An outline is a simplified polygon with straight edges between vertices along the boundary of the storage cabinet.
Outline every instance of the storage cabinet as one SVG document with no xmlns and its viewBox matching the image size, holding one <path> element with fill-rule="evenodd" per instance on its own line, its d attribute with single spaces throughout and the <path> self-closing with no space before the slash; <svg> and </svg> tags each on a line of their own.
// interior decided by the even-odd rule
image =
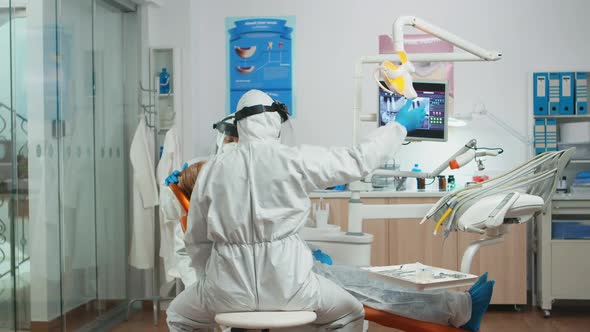
<svg viewBox="0 0 590 332">
<path fill-rule="evenodd" d="M 536 254 L 537 270 L 536 287 L 538 304 L 545 312 L 548 317 L 554 301 L 559 299 L 568 300 L 590 300 L 590 261 L 588 257 L 590 253 L 590 239 L 553 239 L 552 232 L 552 226 L 553 216 L 572 217 L 583 217 L 587 220 L 590 219 L 590 200 L 586 197 L 578 198 L 574 195 L 560 198 L 556 194 L 551 205 L 543 215 L 538 218 L 536 226 L 538 243 Z"/>
<path fill-rule="evenodd" d="M 367 220 L 363 222 L 363 231 L 374 235 L 371 262 L 373 266 L 388 265 L 393 265 L 418 261 L 429 265 L 458 270 L 465 249 L 471 241 L 477 239 L 479 235 L 461 232 L 452 234 L 445 242 L 442 236 L 433 236 L 433 223 L 419 225 L 419 220 L 413 219 L 384 219 L 382 220 Z M 473 261 L 472 273 L 479 274 L 487 271 L 496 282 L 492 304 L 527 304 L 527 237 L 526 224 L 512 226 L 503 243 L 495 246 L 482 248 Z M 322 202 L 330 204 L 330 223 L 339 224 L 345 231 L 348 218 L 348 198 L 324 198 Z M 418 204 L 433 203 L 437 201 L 439 197 L 428 197 L 426 193 L 424 197 L 416 198 L 395 197 L 391 198 L 362 198 L 364 204 Z M 319 200 L 313 199 L 314 203 Z"/>
</svg>

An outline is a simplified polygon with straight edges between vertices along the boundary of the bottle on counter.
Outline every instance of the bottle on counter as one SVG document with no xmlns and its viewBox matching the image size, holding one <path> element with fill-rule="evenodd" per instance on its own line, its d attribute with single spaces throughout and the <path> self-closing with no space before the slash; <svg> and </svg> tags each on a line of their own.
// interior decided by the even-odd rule
<svg viewBox="0 0 590 332">
<path fill-rule="evenodd" d="M 424 190 L 425 188 L 425 179 L 423 178 L 417 178 L 417 189 L 420 190 Z M 412 169 L 411 172 L 413 172 L 420 173 L 421 171 L 420 167 L 419 169 L 419 164 L 416 163 Z"/>
<path fill-rule="evenodd" d="M 437 177 L 438 181 L 438 185 L 439 191 L 446 191 L 447 189 L 447 184 L 446 177 L 443 175 L 441 175 Z"/>
<path fill-rule="evenodd" d="M 453 175 L 449 175 L 448 177 L 447 184 L 447 189 L 448 191 L 452 191 L 454 190 L 456 185 L 454 176 Z"/>
</svg>

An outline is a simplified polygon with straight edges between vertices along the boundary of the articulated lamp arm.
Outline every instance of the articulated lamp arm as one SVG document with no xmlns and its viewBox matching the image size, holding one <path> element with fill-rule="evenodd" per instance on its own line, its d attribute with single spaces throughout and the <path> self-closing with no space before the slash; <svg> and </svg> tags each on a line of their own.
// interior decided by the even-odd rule
<svg viewBox="0 0 590 332">
<path fill-rule="evenodd" d="M 400 16 L 395 21 L 393 25 L 393 33 L 394 51 L 404 51 L 404 41 L 403 26 L 410 26 L 441 39 L 469 53 L 478 58 L 479 61 L 495 61 L 501 59 L 502 53 L 498 51 L 491 50 L 487 50 L 452 33 L 428 22 L 413 16 Z"/>
</svg>

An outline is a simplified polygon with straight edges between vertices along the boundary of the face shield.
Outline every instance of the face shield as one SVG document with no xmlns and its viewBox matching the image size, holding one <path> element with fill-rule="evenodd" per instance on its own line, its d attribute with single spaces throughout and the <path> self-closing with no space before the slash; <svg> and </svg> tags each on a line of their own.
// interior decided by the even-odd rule
<svg viewBox="0 0 590 332">
<path fill-rule="evenodd" d="M 290 119 L 282 123 L 281 127 L 280 136 L 280 143 L 284 145 L 291 146 L 295 146 L 296 143 L 294 127 L 293 128 L 293 123 Z"/>
<path fill-rule="evenodd" d="M 234 123 L 234 115 L 225 118 L 218 122 L 212 125 L 217 132 L 215 146 L 214 151 L 216 152 L 213 154 L 219 154 L 223 152 L 225 147 L 229 144 L 233 143 L 237 143 L 238 139 L 238 134 L 237 127 Z"/>
</svg>

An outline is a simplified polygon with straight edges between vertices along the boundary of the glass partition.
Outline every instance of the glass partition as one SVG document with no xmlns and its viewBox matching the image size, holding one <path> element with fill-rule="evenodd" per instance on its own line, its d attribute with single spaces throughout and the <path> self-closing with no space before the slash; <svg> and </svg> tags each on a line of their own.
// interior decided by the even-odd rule
<svg viewBox="0 0 590 332">
<path fill-rule="evenodd" d="M 128 215 L 129 131 L 137 122 L 135 99 L 138 73 L 134 68 L 139 48 L 138 18 L 127 6 L 126 13 L 113 0 L 56 0 L 28 1 L 0 0 L 0 124 L 0 331 L 55 331 L 98 330 L 119 312 L 124 313 L 128 296 L 127 282 Z"/>
<path fill-rule="evenodd" d="M 16 320 L 15 284 L 16 278 L 14 266 L 19 257 L 16 252 L 18 248 L 15 242 L 15 226 L 11 216 L 10 205 L 12 201 L 9 187 L 12 183 L 12 141 L 13 127 L 12 114 L 13 106 L 11 81 L 11 22 L 12 14 L 9 6 L 2 6 L 0 10 L 0 77 L 4 78 L 0 80 L 0 331 L 8 331 L 15 328 Z"/>
</svg>

